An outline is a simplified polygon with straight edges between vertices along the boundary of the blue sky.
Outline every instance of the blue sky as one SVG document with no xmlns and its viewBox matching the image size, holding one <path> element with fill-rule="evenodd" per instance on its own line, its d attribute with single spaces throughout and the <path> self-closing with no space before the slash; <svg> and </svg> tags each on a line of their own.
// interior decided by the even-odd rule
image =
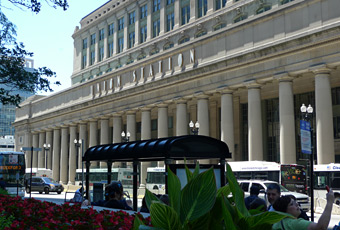
<svg viewBox="0 0 340 230">
<path fill-rule="evenodd" d="M 0 2 L 2 6 L 1 9 L 5 14 L 9 20 L 17 26 L 17 41 L 24 43 L 26 50 L 34 53 L 33 59 L 35 68 L 41 67 L 45 66 L 56 72 L 57 76 L 56 80 L 61 81 L 61 86 L 52 86 L 54 92 L 70 87 L 71 83 L 70 77 L 73 70 L 73 42 L 72 35 L 76 26 L 80 26 L 80 20 L 82 18 L 108 1 L 109 0 L 68 0 L 69 6 L 68 10 L 64 11 L 61 8 L 55 9 L 47 5 L 45 1 L 41 0 L 42 4 L 41 10 L 39 14 L 35 14 L 26 9 L 20 9 L 6 0 Z M 46 95 L 48 93 L 39 93 Z"/>
</svg>

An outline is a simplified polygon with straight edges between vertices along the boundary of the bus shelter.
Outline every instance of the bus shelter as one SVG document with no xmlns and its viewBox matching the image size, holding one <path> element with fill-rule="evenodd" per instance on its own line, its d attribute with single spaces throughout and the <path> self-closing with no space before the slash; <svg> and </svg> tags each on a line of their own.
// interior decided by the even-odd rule
<svg viewBox="0 0 340 230">
<path fill-rule="evenodd" d="M 111 181 L 111 170 L 113 162 L 133 162 L 133 210 L 137 211 L 137 180 L 138 174 L 137 167 L 140 162 L 160 161 L 164 161 L 165 169 L 172 161 L 181 160 L 192 160 L 215 159 L 219 159 L 219 163 L 221 178 L 221 186 L 225 185 L 225 158 L 231 158 L 231 154 L 226 143 L 211 137 L 198 135 L 186 135 L 184 136 L 177 136 L 164 138 L 127 142 L 93 146 L 88 149 L 83 156 L 83 160 L 86 164 L 86 188 L 89 188 L 89 177 L 91 161 L 99 161 L 107 163 L 108 171 L 108 176 L 107 180 L 110 185 Z M 89 189 L 86 189 L 86 194 L 89 198 Z"/>
</svg>

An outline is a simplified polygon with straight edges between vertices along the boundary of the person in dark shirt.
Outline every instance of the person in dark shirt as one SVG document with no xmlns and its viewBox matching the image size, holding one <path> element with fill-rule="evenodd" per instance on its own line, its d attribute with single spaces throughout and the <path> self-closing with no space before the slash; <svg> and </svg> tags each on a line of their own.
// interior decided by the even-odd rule
<svg viewBox="0 0 340 230">
<path fill-rule="evenodd" d="M 6 189 L 6 184 L 2 177 L 0 179 L 0 188 L 4 190 Z"/>
<path fill-rule="evenodd" d="M 258 198 L 260 199 L 262 199 L 258 197 L 259 193 L 259 191 L 260 191 L 258 186 L 256 185 L 252 185 L 250 189 L 250 196 L 246 197 L 245 200 L 245 205 L 248 210 L 250 209 L 250 206 L 252 202 Z M 265 202 L 264 203 L 265 205 Z"/>
<path fill-rule="evenodd" d="M 106 201 L 103 206 L 108 208 L 123 209 L 127 210 L 131 210 L 131 206 L 130 208 L 124 201 L 124 196 L 122 184 L 119 182 L 112 182 L 111 184 L 107 186 L 105 193 Z"/>
</svg>

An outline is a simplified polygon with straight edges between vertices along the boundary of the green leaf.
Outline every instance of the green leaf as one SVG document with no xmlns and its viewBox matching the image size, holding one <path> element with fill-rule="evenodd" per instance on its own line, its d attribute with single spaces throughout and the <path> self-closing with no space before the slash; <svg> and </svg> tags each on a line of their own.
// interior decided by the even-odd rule
<svg viewBox="0 0 340 230">
<path fill-rule="evenodd" d="M 189 169 L 186 164 L 185 166 L 185 170 L 187 178 L 187 183 L 189 183 L 193 178 L 193 174 Z"/>
<path fill-rule="evenodd" d="M 167 230 L 176 229 L 182 229 L 181 223 L 179 217 L 176 212 L 173 208 L 160 202 L 154 202 L 153 204 L 152 202 L 150 209 L 151 221 L 153 226 Z"/>
<path fill-rule="evenodd" d="M 181 184 L 179 178 L 171 171 L 169 167 L 168 168 L 168 182 L 167 180 L 168 186 L 168 193 L 170 202 L 170 206 L 177 212 L 178 216 L 180 216 L 180 206 L 181 188 Z"/>
<path fill-rule="evenodd" d="M 209 226 L 211 215 L 209 212 L 199 218 L 195 220 L 190 223 L 187 224 L 189 228 L 189 229 L 202 230 L 212 229 L 217 230 L 214 228 L 210 228 Z"/>
<path fill-rule="evenodd" d="M 224 197 L 222 197 L 222 213 L 224 221 L 225 227 L 225 229 L 232 230 L 237 230 L 237 227 L 235 226 L 233 217 L 235 217 L 236 213 L 233 209 L 233 207 L 229 202 L 229 200 Z"/>
<path fill-rule="evenodd" d="M 223 211 L 224 213 L 223 201 L 222 202 L 223 197 L 221 196 L 217 196 L 215 203 L 211 211 L 210 212 L 209 226 L 208 229 L 222 229 Z"/>
<path fill-rule="evenodd" d="M 231 192 L 229 185 L 230 184 L 228 184 L 224 186 L 219 188 L 217 192 L 217 197 L 221 197 L 223 196 L 228 197 L 228 196 Z"/>
<path fill-rule="evenodd" d="M 214 173 L 213 168 L 211 168 L 204 172 L 199 174 L 196 178 L 192 179 L 183 189 L 181 195 L 181 208 L 180 217 L 183 224 L 189 221 L 192 221 L 202 216 L 211 210 L 215 203 L 217 191 L 215 177 Z"/>
<path fill-rule="evenodd" d="M 260 225 L 271 225 L 278 222 L 283 219 L 287 217 L 293 217 L 285 213 L 273 211 L 269 212 L 268 211 L 260 214 L 255 215 L 248 217 L 245 218 L 245 219 L 248 224 L 248 226 L 254 229 Z"/>
<path fill-rule="evenodd" d="M 146 188 L 145 194 L 145 198 L 146 204 L 149 210 L 150 210 L 150 207 L 153 201 L 160 201 L 158 197 L 156 196 L 151 192 L 147 189 Z"/>
<path fill-rule="evenodd" d="M 227 177 L 228 183 L 232 193 L 238 210 L 241 215 L 246 217 L 250 216 L 250 214 L 245 205 L 244 198 L 244 194 L 243 190 L 240 187 L 235 177 L 229 164 L 228 163 L 226 164 L 227 168 Z"/>
<path fill-rule="evenodd" d="M 199 163 L 197 160 L 196 164 L 195 169 L 193 173 L 193 178 L 195 178 L 199 175 L 200 171 Z"/>
<path fill-rule="evenodd" d="M 137 215 L 135 215 L 133 227 L 134 230 L 138 230 L 141 225 L 144 225 L 143 221 L 141 220 L 140 219 Z"/>
<path fill-rule="evenodd" d="M 149 226 L 144 225 L 140 225 L 138 230 L 162 230 L 164 229 Z"/>
</svg>

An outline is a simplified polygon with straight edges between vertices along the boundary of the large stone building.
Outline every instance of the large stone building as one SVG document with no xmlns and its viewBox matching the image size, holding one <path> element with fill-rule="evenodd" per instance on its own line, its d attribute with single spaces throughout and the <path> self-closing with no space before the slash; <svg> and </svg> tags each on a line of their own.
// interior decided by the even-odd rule
<svg viewBox="0 0 340 230">
<path fill-rule="evenodd" d="M 265 160 L 286 163 L 301 163 L 307 156 L 301 153 L 299 123 L 302 116 L 300 110 L 302 103 L 314 107 L 313 127 L 315 132 L 316 163 L 340 162 L 340 67 L 340 0 L 213 0 L 142 0 L 136 1 L 122 0 L 108 2 L 84 17 L 74 32 L 74 69 L 71 77 L 72 87 L 47 97 L 34 97 L 24 102 L 16 112 L 16 149 L 26 146 L 42 147 L 44 143 L 52 144 L 48 156 L 47 167 L 52 169 L 54 178 L 64 183 L 74 183 L 75 169 L 80 166 L 80 157 L 74 145 L 74 139 L 85 139 L 84 147 L 122 141 L 121 131 L 130 132 L 130 141 L 189 134 L 189 121 L 199 122 L 199 134 L 221 139 L 227 143 L 232 154 L 232 160 Z M 43 152 L 33 152 L 33 167 L 45 167 Z M 152 164 L 144 163 L 142 167 L 142 183 L 145 177 L 145 168 Z M 106 166 L 102 164 L 91 164 L 95 167 Z"/>
</svg>

